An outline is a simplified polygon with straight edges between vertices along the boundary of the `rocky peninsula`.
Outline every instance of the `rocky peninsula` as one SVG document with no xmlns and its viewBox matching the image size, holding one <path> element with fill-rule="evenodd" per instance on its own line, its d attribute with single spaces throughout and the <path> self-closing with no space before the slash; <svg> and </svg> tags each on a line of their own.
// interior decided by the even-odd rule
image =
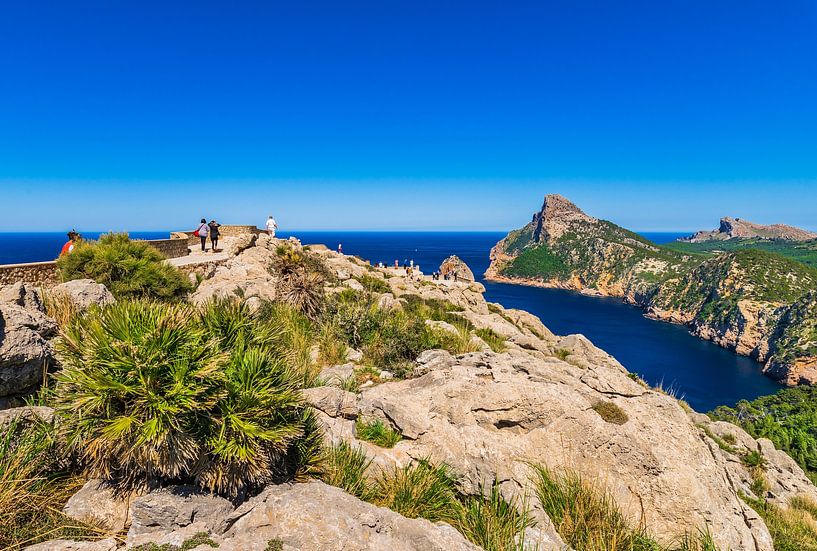
<svg viewBox="0 0 817 551">
<path fill-rule="evenodd" d="M 69 436 L 79 469 L 61 514 L 81 525 L 96 527 L 81 538 L 64 537 L 33 544 L 27 549 L 89 551 L 181 549 L 259 550 L 369 550 L 582 549 L 586 542 L 572 529 L 580 513 L 570 507 L 578 497 L 561 500 L 570 487 L 608 500 L 602 522 L 614 522 L 620 533 L 650 545 L 636 549 L 683 549 L 678 541 L 705 540 L 708 549 L 766 551 L 775 549 L 766 509 L 801 511 L 794 504 L 817 502 L 817 489 L 794 460 L 765 439 L 754 439 L 734 424 L 714 422 L 663 391 L 649 387 L 581 335 L 556 336 L 531 314 L 484 301 L 482 285 L 472 281 L 419 279 L 314 245 L 253 234 L 241 239 L 224 260 L 188 269 L 191 292 L 167 306 L 128 298 L 122 286 L 115 297 L 94 280 L 73 281 L 45 291 L 23 283 L 3 289 L 1 303 L 3 347 L 0 362 L 4 393 L 28 392 L 46 382 L 52 387 L 41 405 L 0 411 L 0 422 L 7 432 L 31 422 L 54 426 L 56 445 Z M 258 375 L 260 352 L 243 356 L 268 342 L 278 351 L 270 359 L 276 377 L 291 377 L 273 410 L 259 409 L 235 422 L 250 443 L 266 430 L 243 427 L 295 408 L 286 439 L 266 454 L 284 453 L 293 470 L 244 481 L 241 460 L 220 476 L 236 477 L 240 492 L 219 491 L 221 484 L 196 465 L 217 465 L 223 449 L 198 440 L 192 428 L 176 427 L 170 446 L 153 440 L 155 418 L 127 398 L 137 385 L 101 410 L 95 404 L 120 391 L 113 383 L 96 396 L 103 372 L 121 360 L 121 371 L 103 373 L 125 377 L 147 346 L 147 364 L 182 339 L 197 351 L 195 382 L 169 419 L 200 419 L 200 410 L 228 424 L 218 401 L 231 404 L 230 416 L 264 394 L 248 382 Z M 550 196 L 527 228 L 505 239 L 493 252 L 492 277 L 517 278 L 502 271 L 530 245 L 577 240 L 580 226 L 592 230 L 591 248 L 571 248 L 565 260 L 592 259 L 584 271 L 560 272 L 561 278 L 537 282 L 639 298 L 649 293 L 640 274 L 678 273 L 676 257 L 629 233 L 587 216 L 566 200 Z M 130 451 L 121 449 L 129 434 L 140 434 L 141 450 L 157 449 L 144 460 L 157 466 L 141 480 L 143 465 L 129 465 Z M 173 384 L 152 389 L 163 399 L 177 404 L 189 371 L 172 369 Z M 239 384 L 205 399 L 194 397 L 201 387 L 217 389 L 246 362 Z M 230 338 L 216 343 L 202 339 L 201 326 L 229 332 Z M 201 454 L 164 475 L 165 464 L 183 453 Z M 487 518 L 513 526 L 501 536 L 479 524 Z M 55 295 L 70 305 L 71 316 L 60 317 Z M 158 348 L 148 346 L 165 328 L 173 329 Z M 417 477 L 435 475 L 434 485 L 418 487 Z M 93 420 L 102 419 L 105 426 L 90 439 Z M 263 388 L 275 387 L 280 379 L 269 379 Z M 46 364 L 48 375 L 30 368 Z M 74 469 L 63 462 L 49 469 Z M 161 361 L 152 373 L 164 373 Z"/>
<path fill-rule="evenodd" d="M 745 239 L 752 238 L 803 241 L 817 239 L 817 233 L 812 232 L 789 225 L 781 224 L 762 225 L 738 218 L 725 217 L 720 220 L 719 228 L 711 231 L 700 231 L 686 238 L 678 239 L 682 242 L 699 243 L 710 241 L 721 241 L 731 239 Z"/>
<path fill-rule="evenodd" d="M 705 257 L 659 246 L 628 230 L 609 222 L 591 217 L 560 195 L 547 195 L 542 207 L 525 227 L 510 233 L 493 248 L 486 277 L 493 280 L 575 290 L 585 293 L 620 297 L 643 308 L 649 317 L 686 325 L 693 334 L 761 362 L 765 373 L 788 385 L 813 384 L 817 379 L 817 270 L 781 255 L 751 248 L 742 248 Z"/>
</svg>

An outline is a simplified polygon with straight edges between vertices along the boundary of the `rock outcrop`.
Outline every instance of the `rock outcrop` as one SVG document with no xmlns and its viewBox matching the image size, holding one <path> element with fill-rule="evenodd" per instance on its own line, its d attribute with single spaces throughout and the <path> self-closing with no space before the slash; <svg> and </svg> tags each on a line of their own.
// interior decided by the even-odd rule
<svg viewBox="0 0 817 551">
<path fill-rule="evenodd" d="M 777 239 L 799 241 L 817 239 L 817 234 L 803 229 L 783 224 L 762 225 L 738 218 L 725 217 L 720 220 L 719 229 L 710 231 L 700 231 L 686 238 L 678 239 L 683 242 L 697 243 L 711 241 L 721 241 L 736 238 L 748 238 Z"/>
<path fill-rule="evenodd" d="M 57 325 L 51 318 L 47 317 L 38 290 L 20 283 L 6 288 L 0 291 L 0 337 L 0 399 L 27 394 L 36 389 L 42 380 L 43 374 L 53 367 L 55 361 L 52 347 L 49 340 L 56 335 Z"/>
<path fill-rule="evenodd" d="M 452 255 L 445 259 L 441 264 L 439 270 L 440 274 L 444 277 L 447 276 L 452 278 L 456 277 L 457 280 L 470 281 L 475 281 L 474 274 L 464 261 L 455 255 Z"/>
<path fill-rule="evenodd" d="M 105 286 L 90 279 L 78 279 L 59 284 L 51 289 L 50 292 L 53 297 L 66 297 L 78 310 L 85 310 L 94 305 L 102 307 L 115 302 L 114 297 Z"/>
</svg>

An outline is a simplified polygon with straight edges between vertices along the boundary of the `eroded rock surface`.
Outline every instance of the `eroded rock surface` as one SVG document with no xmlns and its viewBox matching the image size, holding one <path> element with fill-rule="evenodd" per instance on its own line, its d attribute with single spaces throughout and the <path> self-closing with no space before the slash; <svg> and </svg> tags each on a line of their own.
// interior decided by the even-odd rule
<svg viewBox="0 0 817 551">
<path fill-rule="evenodd" d="M 0 293 L 0 329 L 0 397 L 20 395 L 33 391 L 41 383 L 43 374 L 54 365 L 54 354 L 49 340 L 57 334 L 57 324 L 46 315 L 38 292 L 27 285 L 17 284 L 3 289 Z"/>
</svg>

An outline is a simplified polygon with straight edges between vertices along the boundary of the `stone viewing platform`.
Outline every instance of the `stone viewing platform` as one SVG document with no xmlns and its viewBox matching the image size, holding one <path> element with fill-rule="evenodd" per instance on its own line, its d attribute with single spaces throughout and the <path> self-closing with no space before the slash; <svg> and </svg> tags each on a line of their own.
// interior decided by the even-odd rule
<svg viewBox="0 0 817 551">
<path fill-rule="evenodd" d="M 175 265 L 186 271 L 185 267 L 201 263 L 211 263 L 226 260 L 229 256 L 230 251 L 215 253 L 196 254 L 196 249 L 191 254 L 191 249 L 199 246 L 199 239 L 191 232 L 171 232 L 168 239 L 139 240 L 146 242 L 161 253 Z M 23 282 L 45 287 L 53 286 L 60 283 L 55 260 L 37 262 L 0 265 L 0 285 L 7 285 L 19 282 Z M 231 239 L 241 236 L 257 236 L 261 231 L 256 227 L 249 225 L 221 225 L 220 230 L 220 241 L 225 242 L 225 248 Z"/>
</svg>

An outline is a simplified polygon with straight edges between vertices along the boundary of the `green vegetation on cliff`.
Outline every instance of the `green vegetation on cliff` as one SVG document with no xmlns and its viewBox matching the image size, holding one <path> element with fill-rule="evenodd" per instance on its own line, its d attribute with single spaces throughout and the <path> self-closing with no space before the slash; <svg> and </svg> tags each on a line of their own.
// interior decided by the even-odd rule
<svg viewBox="0 0 817 551">
<path fill-rule="evenodd" d="M 755 438 L 767 438 L 773 442 L 777 448 L 786 452 L 800 465 L 813 481 L 817 481 L 817 387 L 809 386 L 802 386 L 782 390 L 773 395 L 761 397 L 752 401 L 741 400 L 734 408 L 722 406 L 709 413 L 713 419 L 727 421 L 738 425 Z"/>
<path fill-rule="evenodd" d="M 795 241 L 784 239 L 738 238 L 734 238 L 726 240 L 718 240 L 695 243 L 683 242 L 674 242 L 660 245 L 664 248 L 680 253 L 693 255 L 694 254 L 708 256 L 721 253 L 745 249 L 752 249 L 775 253 L 815 268 L 817 268 L 817 240 L 801 241 Z"/>
</svg>

